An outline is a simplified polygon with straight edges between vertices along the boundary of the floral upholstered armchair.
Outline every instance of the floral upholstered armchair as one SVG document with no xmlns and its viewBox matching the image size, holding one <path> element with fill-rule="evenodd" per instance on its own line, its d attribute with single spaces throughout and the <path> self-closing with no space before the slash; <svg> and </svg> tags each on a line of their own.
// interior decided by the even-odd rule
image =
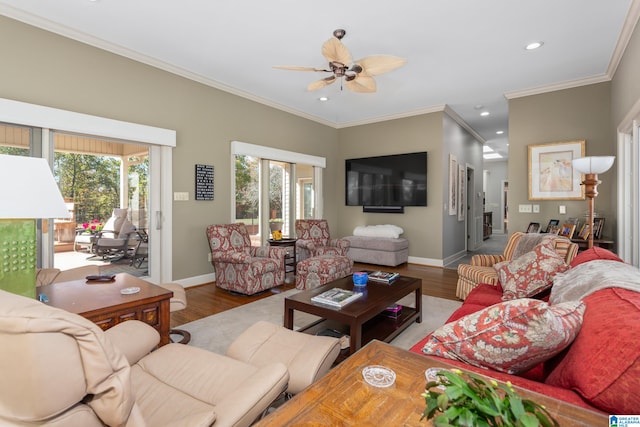
<svg viewBox="0 0 640 427">
<path fill-rule="evenodd" d="M 210 225 L 207 229 L 207 236 L 212 256 L 212 262 L 215 269 L 216 279 L 216 286 L 231 291 L 249 295 L 283 284 L 285 276 L 284 258 L 286 253 L 286 248 L 266 246 L 256 247 L 251 245 L 249 234 L 244 224 L 223 224 L 219 225 Z"/>
<path fill-rule="evenodd" d="M 350 246 L 350 241 L 345 239 L 331 239 L 329 227 L 327 221 L 323 219 L 317 220 L 304 220 L 296 220 L 295 225 L 297 240 L 296 244 L 298 261 L 301 261 L 310 257 L 314 257 L 324 255 L 338 255 L 345 256 Z"/>
</svg>

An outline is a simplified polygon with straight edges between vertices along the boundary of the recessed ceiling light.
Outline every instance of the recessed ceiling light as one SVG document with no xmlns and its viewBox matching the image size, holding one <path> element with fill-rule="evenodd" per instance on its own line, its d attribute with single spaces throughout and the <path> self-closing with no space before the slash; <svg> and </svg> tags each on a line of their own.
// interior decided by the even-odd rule
<svg viewBox="0 0 640 427">
<path fill-rule="evenodd" d="M 494 159 L 503 158 L 501 157 L 503 156 L 498 153 L 491 153 L 483 155 L 484 160 L 485 159 Z"/>
<path fill-rule="evenodd" d="M 483 109 L 485 107 L 481 104 L 478 104 L 473 107 L 477 110 Z"/>
<path fill-rule="evenodd" d="M 325 102 L 329 100 L 329 98 L 325 96 L 323 96 L 319 98 L 318 97 L 319 101 Z"/>
<path fill-rule="evenodd" d="M 491 115 L 490 114 L 488 111 L 483 111 L 483 112 L 479 114 L 484 117 Z"/>
<path fill-rule="evenodd" d="M 544 43 L 541 41 L 534 41 L 536 42 L 532 42 L 526 45 L 525 49 L 528 50 L 534 50 L 539 48 L 543 46 Z"/>
<path fill-rule="evenodd" d="M 497 133 L 496 134 L 500 135 L 505 133 L 503 132 L 505 131 L 500 130 L 495 132 Z"/>
<path fill-rule="evenodd" d="M 486 145 L 483 145 L 483 153 L 491 152 L 495 151 L 492 148 Z"/>
</svg>

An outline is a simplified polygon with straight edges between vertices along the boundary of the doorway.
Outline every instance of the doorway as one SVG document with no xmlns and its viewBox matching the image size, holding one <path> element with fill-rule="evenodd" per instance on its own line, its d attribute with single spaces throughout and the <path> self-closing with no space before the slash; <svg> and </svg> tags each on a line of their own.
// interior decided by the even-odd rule
<svg viewBox="0 0 640 427">
<path fill-rule="evenodd" d="M 45 158 L 54 170 L 55 133 L 73 132 L 87 138 L 94 138 L 115 143 L 145 146 L 149 153 L 149 197 L 147 223 L 149 232 L 148 255 L 153 262 L 149 267 L 147 279 L 155 283 L 172 281 L 172 229 L 163 225 L 172 223 L 172 201 L 171 194 L 172 168 L 172 149 L 176 144 L 176 135 L 175 131 L 47 107 L 0 98 L 0 123 L 10 128 L 6 133 L 0 133 L 5 138 L 17 129 L 28 136 L 28 146 L 20 147 L 28 156 Z M 45 268 L 54 267 L 54 227 L 49 227 L 42 232 L 38 247 L 38 266 Z M 15 138 L 10 144 L 6 138 L 3 143 L 0 139 L 0 147 L 8 147 L 14 150 Z"/>
</svg>

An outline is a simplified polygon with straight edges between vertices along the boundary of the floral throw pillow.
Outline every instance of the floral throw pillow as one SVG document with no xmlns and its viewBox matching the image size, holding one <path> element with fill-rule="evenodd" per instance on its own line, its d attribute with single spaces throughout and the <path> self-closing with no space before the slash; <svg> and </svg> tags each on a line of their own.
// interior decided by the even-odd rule
<svg viewBox="0 0 640 427">
<path fill-rule="evenodd" d="M 539 300 L 525 298 L 499 303 L 445 325 L 433 332 L 423 347 L 423 353 L 460 361 L 476 366 L 513 374 L 527 370 L 559 353 L 573 341 L 579 332 L 586 305 L 580 301 L 572 301 L 551 306 L 547 303 Z"/>
<path fill-rule="evenodd" d="M 526 298 L 531 297 L 549 288 L 553 285 L 553 277 L 558 273 L 564 272 L 570 268 L 565 262 L 562 256 L 558 254 L 555 250 L 552 242 L 546 242 L 538 245 L 531 251 L 526 253 L 512 261 L 506 261 L 493 265 L 496 271 L 503 290 L 503 301 L 519 298 Z"/>
</svg>

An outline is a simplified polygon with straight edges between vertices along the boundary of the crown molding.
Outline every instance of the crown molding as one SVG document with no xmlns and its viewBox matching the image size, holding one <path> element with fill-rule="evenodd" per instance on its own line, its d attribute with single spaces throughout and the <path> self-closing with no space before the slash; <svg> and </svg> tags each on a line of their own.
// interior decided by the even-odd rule
<svg viewBox="0 0 640 427">
<path fill-rule="evenodd" d="M 444 111 L 446 107 L 445 105 L 439 105 L 416 110 L 383 116 L 379 116 L 361 120 L 342 123 L 334 123 L 333 126 L 338 129 L 357 126 L 376 123 L 397 119 L 410 117 Z"/>
<path fill-rule="evenodd" d="M 551 92 L 574 88 L 603 82 L 610 81 L 611 79 L 608 75 L 602 74 L 601 75 L 587 78 L 568 81 L 550 85 L 536 87 L 522 90 L 507 92 L 503 95 L 508 99 L 512 99 L 535 95 Z"/>
<path fill-rule="evenodd" d="M 609 66 L 607 70 L 607 76 L 613 77 L 622 58 L 636 26 L 640 17 L 640 0 L 633 0 L 630 6 L 617 43 L 611 58 Z"/>
<path fill-rule="evenodd" d="M 456 123 L 462 127 L 481 143 L 484 144 L 486 143 L 486 140 L 481 136 L 472 128 L 465 122 L 463 118 L 456 113 L 452 108 L 445 104 L 444 112 L 452 118 Z"/>
</svg>

